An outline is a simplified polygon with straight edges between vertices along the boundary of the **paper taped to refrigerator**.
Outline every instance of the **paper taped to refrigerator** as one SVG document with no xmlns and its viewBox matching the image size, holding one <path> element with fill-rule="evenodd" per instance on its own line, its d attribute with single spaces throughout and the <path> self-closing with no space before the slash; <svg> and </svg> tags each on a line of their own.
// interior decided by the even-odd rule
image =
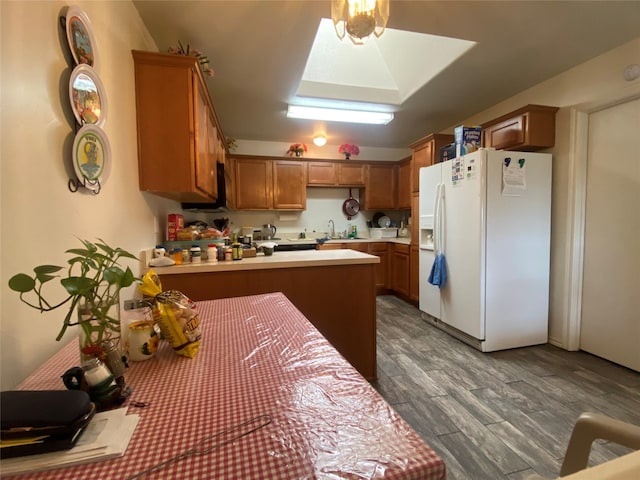
<svg viewBox="0 0 640 480">
<path fill-rule="evenodd" d="M 504 159 L 502 167 L 502 196 L 520 196 L 526 189 L 526 163 L 525 159 L 519 159 L 515 160 L 509 157 Z"/>
</svg>

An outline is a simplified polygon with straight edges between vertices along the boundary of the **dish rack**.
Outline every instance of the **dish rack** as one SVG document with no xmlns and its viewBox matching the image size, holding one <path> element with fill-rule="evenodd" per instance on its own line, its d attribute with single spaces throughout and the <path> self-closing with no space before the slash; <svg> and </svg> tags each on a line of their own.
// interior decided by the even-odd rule
<svg viewBox="0 0 640 480">
<path fill-rule="evenodd" d="M 370 228 L 370 238 L 374 239 L 389 238 L 393 238 L 397 237 L 398 228 Z"/>
</svg>

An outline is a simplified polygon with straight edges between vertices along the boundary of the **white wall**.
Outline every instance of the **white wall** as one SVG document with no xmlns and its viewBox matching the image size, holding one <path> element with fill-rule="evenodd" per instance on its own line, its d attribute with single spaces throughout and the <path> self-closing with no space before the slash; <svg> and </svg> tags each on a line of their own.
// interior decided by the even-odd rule
<svg viewBox="0 0 640 480">
<path fill-rule="evenodd" d="M 576 163 L 572 130 L 575 126 L 572 121 L 572 110 L 587 111 L 594 106 L 617 102 L 622 99 L 640 95 L 640 78 L 628 83 L 622 76 L 625 66 L 640 63 L 640 37 L 518 94 L 499 104 L 459 123 L 467 125 L 478 125 L 528 104 L 550 105 L 560 107 L 556 119 L 556 143 L 554 148 L 549 150 L 554 155 L 553 170 L 551 284 L 550 299 L 550 321 L 549 338 L 552 343 L 566 348 L 569 344 L 569 305 L 572 300 L 568 281 L 571 267 L 568 259 L 573 247 L 571 231 L 573 223 L 572 185 Z M 638 288 L 632 284 L 620 288 Z M 615 162 L 615 151 L 610 159 Z"/>
<path fill-rule="evenodd" d="M 233 231 L 237 231 L 244 227 L 251 227 L 258 228 L 267 223 L 274 224 L 277 228 L 277 237 L 282 238 L 295 238 L 301 233 L 306 231 L 307 238 L 316 238 L 329 231 L 329 220 L 333 220 L 336 232 L 350 231 L 351 226 L 356 225 L 360 237 L 367 237 L 369 233 L 367 223 L 375 216 L 376 211 L 361 211 L 349 220 L 342 210 L 344 201 L 349 197 L 349 188 L 307 187 L 307 207 L 305 211 L 297 212 L 270 212 L 232 211 L 221 213 L 204 213 L 184 212 L 186 222 L 201 220 L 213 225 L 213 219 L 228 218 Z M 409 211 L 384 210 L 383 213 L 399 226 L 402 221 L 408 222 L 409 216 Z M 359 190 L 355 188 L 350 191 L 355 199 L 360 200 Z"/>
<path fill-rule="evenodd" d="M 112 151 L 110 175 L 100 195 L 71 193 L 67 187 L 73 138 L 73 121 L 68 98 L 68 81 L 70 70 L 63 52 L 65 38 L 61 36 L 58 18 L 69 3 L 60 1 L 24 2 L 0 2 L 2 55 L 1 60 L 1 235 L 0 240 L 1 336 L 1 389 L 14 387 L 63 344 L 76 338 L 69 332 L 61 343 L 54 342 L 65 314 L 62 309 L 42 314 L 20 303 L 18 296 L 7 288 L 8 279 L 17 272 L 30 272 L 33 266 L 41 264 L 65 264 L 67 257 L 63 251 L 80 245 L 75 237 L 92 240 L 97 238 L 135 253 L 156 243 L 155 214 L 162 215 L 174 205 L 140 193 L 138 189 L 134 80 L 131 49 L 157 50 L 131 2 L 73 1 L 86 12 L 92 23 L 100 55 L 99 75 L 106 89 L 109 111 L 105 129 Z M 129 298 L 136 292 L 129 291 L 122 297 Z"/>
</svg>

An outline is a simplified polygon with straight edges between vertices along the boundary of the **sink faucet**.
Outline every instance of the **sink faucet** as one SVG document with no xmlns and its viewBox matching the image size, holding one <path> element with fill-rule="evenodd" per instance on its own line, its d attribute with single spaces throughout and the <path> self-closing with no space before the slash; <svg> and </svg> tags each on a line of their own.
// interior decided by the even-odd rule
<svg viewBox="0 0 640 480">
<path fill-rule="evenodd" d="M 331 228 L 330 235 L 332 238 L 335 237 L 335 225 L 333 220 L 331 218 L 329 221 L 329 225 Z"/>
</svg>

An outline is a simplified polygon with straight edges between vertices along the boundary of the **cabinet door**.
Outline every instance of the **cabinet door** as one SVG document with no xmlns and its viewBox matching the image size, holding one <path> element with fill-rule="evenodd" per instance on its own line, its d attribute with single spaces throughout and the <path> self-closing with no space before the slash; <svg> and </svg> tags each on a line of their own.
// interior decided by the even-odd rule
<svg viewBox="0 0 640 480">
<path fill-rule="evenodd" d="M 213 198 L 217 198 L 217 187 L 215 151 L 217 147 L 217 137 L 215 125 L 210 114 L 206 97 L 198 86 L 197 79 L 194 82 L 194 93 L 196 100 L 196 169 L 196 177 L 195 182 L 197 188 Z"/>
<path fill-rule="evenodd" d="M 380 258 L 380 263 L 376 266 L 375 281 L 377 289 L 386 289 L 388 284 L 388 262 L 387 243 L 381 242 L 369 243 L 369 254 L 377 256 Z"/>
<path fill-rule="evenodd" d="M 304 210 L 306 207 L 306 178 L 305 163 L 294 161 L 277 160 L 273 162 L 273 208 L 280 210 Z"/>
<path fill-rule="evenodd" d="M 528 105 L 522 108 L 491 121 L 483 126 L 484 146 L 497 149 L 531 151 L 553 147 L 555 143 L 555 116 L 558 108 L 539 105 Z"/>
<path fill-rule="evenodd" d="M 392 286 L 393 290 L 406 297 L 409 297 L 409 285 L 410 281 L 409 274 L 409 267 L 410 255 L 397 249 L 398 245 L 394 245 L 394 248 L 392 260 Z"/>
<path fill-rule="evenodd" d="M 419 192 L 419 169 L 425 166 L 429 166 L 439 161 L 440 148 L 446 145 L 451 144 L 454 140 L 454 136 L 449 134 L 431 134 L 411 145 L 413 152 L 411 161 L 412 165 L 411 177 L 412 192 Z"/>
<path fill-rule="evenodd" d="M 417 304 L 419 301 L 419 269 L 418 265 L 419 259 L 418 257 L 419 253 L 419 247 L 413 244 L 410 250 L 409 275 L 410 280 L 409 289 L 409 299 Z"/>
<path fill-rule="evenodd" d="M 308 185 L 329 185 L 331 186 L 336 185 L 337 181 L 336 174 L 336 164 L 332 162 L 309 162 L 307 165 L 307 181 Z"/>
<path fill-rule="evenodd" d="M 431 165 L 433 160 L 433 149 L 434 141 L 428 141 L 421 147 L 413 151 L 412 160 L 413 165 L 412 174 L 412 192 L 419 192 L 419 168 Z"/>
<path fill-rule="evenodd" d="M 236 165 L 236 160 L 232 157 L 226 157 L 224 162 L 225 168 L 224 172 L 225 180 L 225 190 L 227 207 L 233 209 L 237 209 L 236 194 L 236 176 L 235 171 Z"/>
<path fill-rule="evenodd" d="M 235 161 L 235 178 L 236 182 L 235 195 L 237 209 L 258 210 L 264 210 L 272 208 L 272 200 L 273 196 L 272 189 L 273 182 L 272 173 L 272 162 L 265 160 L 246 158 L 237 158 Z"/>
<path fill-rule="evenodd" d="M 359 251 L 364 253 L 368 253 L 369 249 L 368 243 L 364 242 L 350 241 L 351 242 L 344 243 L 344 248 Z"/>
<path fill-rule="evenodd" d="M 321 245 L 318 245 L 317 249 L 322 250 L 335 250 L 345 248 L 343 243 L 325 243 Z"/>
<path fill-rule="evenodd" d="M 402 161 L 397 168 L 398 177 L 397 198 L 396 205 L 398 209 L 411 209 L 411 195 L 412 191 L 411 186 L 411 165 L 410 161 Z"/>
<path fill-rule="evenodd" d="M 391 209 L 395 208 L 395 199 L 396 195 L 395 190 L 396 186 L 394 165 L 370 165 L 366 166 L 365 195 L 364 208 L 369 210 L 380 209 Z"/>
<path fill-rule="evenodd" d="M 361 186 L 365 185 L 365 179 L 364 166 L 361 164 L 353 164 L 337 163 L 337 184 L 347 186 Z"/>
</svg>

